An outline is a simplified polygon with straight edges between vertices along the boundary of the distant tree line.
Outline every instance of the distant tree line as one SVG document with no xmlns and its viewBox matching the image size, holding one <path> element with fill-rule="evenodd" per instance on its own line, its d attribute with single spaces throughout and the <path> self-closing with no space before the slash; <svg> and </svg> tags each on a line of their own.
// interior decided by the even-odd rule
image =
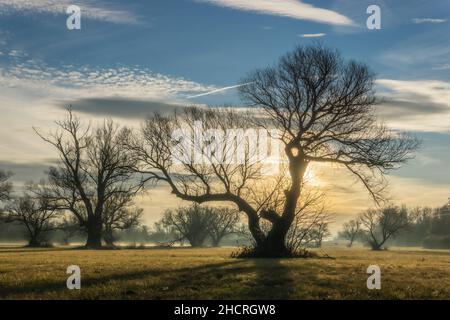
<svg viewBox="0 0 450 320">
<path fill-rule="evenodd" d="M 358 218 L 345 223 L 342 229 L 339 233 L 338 237 L 347 241 L 350 248 L 356 240 L 368 245 L 374 250 L 379 250 L 387 247 L 387 245 L 410 246 L 421 246 L 425 248 L 437 249 L 439 248 L 446 249 L 450 248 L 450 205 L 446 205 L 441 207 L 433 209 L 428 207 L 422 208 L 407 209 L 406 207 L 390 206 L 378 209 L 370 209 L 360 214 Z"/>
<path fill-rule="evenodd" d="M 82 206 L 77 205 L 74 199 L 70 209 L 60 202 L 63 197 L 56 198 L 54 186 L 45 181 L 37 183 L 30 182 L 25 185 L 24 190 L 19 196 L 12 195 L 13 186 L 10 180 L 12 173 L 0 171 L 0 240 L 15 240 L 26 239 L 30 247 L 36 247 L 47 245 L 51 236 L 56 234 L 62 239 L 64 244 L 68 244 L 73 237 L 83 238 L 88 235 L 88 215 Z M 116 239 L 117 230 L 125 230 L 139 226 L 142 213 L 142 209 L 136 208 L 134 204 L 131 192 L 120 192 L 116 187 L 103 204 L 103 211 L 101 223 L 101 239 L 108 245 L 113 246 Z M 55 169 L 50 168 L 50 177 L 56 179 Z M 75 215 L 71 214 L 76 211 Z"/>
<path fill-rule="evenodd" d="M 202 206 L 195 204 L 185 207 L 180 207 L 174 210 L 167 210 L 160 221 L 156 222 L 155 226 L 158 233 L 165 236 L 165 244 L 187 241 L 192 247 L 200 247 L 205 245 L 207 241 L 213 246 L 217 247 L 225 237 L 238 232 L 238 227 L 240 220 L 240 216 L 238 211 L 225 207 L 216 207 Z"/>
</svg>

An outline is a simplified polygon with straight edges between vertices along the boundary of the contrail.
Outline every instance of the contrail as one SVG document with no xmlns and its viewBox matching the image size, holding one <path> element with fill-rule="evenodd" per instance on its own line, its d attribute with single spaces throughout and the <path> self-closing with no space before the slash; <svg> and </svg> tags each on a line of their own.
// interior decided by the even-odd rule
<svg viewBox="0 0 450 320">
<path fill-rule="evenodd" d="M 248 85 L 253 83 L 254 82 L 250 82 L 248 83 L 237 85 L 226 87 L 210 91 L 205 93 L 189 96 L 186 98 L 189 99 L 205 96 L 221 92 L 231 89 L 232 89 Z"/>
</svg>

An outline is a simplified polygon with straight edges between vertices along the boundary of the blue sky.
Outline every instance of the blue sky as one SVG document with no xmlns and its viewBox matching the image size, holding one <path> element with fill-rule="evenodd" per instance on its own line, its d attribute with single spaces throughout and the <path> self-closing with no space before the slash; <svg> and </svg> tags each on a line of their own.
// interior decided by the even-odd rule
<svg viewBox="0 0 450 320">
<path fill-rule="evenodd" d="M 428 198 L 421 198 L 440 205 L 450 196 L 449 144 L 450 140 L 450 1 L 400 0 L 383 1 L 369 0 L 306 1 L 288 0 L 208 0 L 132 1 L 0 0 L 0 93 L 3 99 L 0 103 L 0 166 L 15 168 L 17 180 L 30 176 L 30 172 L 42 175 L 42 169 L 50 159 L 49 150 L 32 134 L 31 125 L 51 127 L 51 123 L 62 110 L 63 105 L 71 103 L 88 118 L 94 119 L 105 115 L 119 118 L 127 124 L 140 121 L 148 110 L 169 108 L 175 105 L 193 103 L 221 105 L 229 103 L 240 104 L 235 89 L 191 99 L 187 97 L 238 84 L 243 76 L 252 69 L 274 63 L 279 56 L 298 45 L 317 41 L 340 50 L 345 58 L 359 60 L 369 65 L 378 76 L 377 90 L 385 102 L 379 107 L 381 117 L 395 129 L 411 131 L 424 140 L 424 145 L 416 160 L 392 176 L 404 187 L 429 186 Z M 81 7 L 81 30 L 67 30 L 65 9 L 72 3 Z M 382 30 L 366 29 L 367 7 L 373 4 L 381 6 Z M 398 199 L 407 201 L 418 198 L 408 192 L 408 199 L 400 191 Z"/>
</svg>

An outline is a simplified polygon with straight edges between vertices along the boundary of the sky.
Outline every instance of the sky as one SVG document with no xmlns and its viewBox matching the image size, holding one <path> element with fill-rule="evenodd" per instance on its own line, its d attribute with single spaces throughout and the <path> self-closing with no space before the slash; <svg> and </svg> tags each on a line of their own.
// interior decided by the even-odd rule
<svg viewBox="0 0 450 320">
<path fill-rule="evenodd" d="M 415 160 L 390 175 L 392 200 L 399 204 L 439 206 L 444 204 L 450 196 L 450 1 L 401 0 L 379 1 L 352 0 L 316 1 L 280 0 L 191 0 L 150 1 L 0 0 L 0 168 L 14 171 L 14 183 L 19 186 L 28 180 L 42 178 L 47 167 L 56 157 L 54 151 L 38 138 L 31 127 L 47 130 L 54 127 L 53 121 L 63 116 L 65 107 L 70 103 L 84 120 L 96 122 L 105 117 L 112 117 L 124 125 L 137 125 L 154 109 L 163 112 L 191 104 L 225 105 L 232 104 L 239 106 L 240 100 L 235 87 L 247 73 L 256 68 L 271 65 L 283 54 L 300 45 L 307 45 L 318 41 L 327 46 L 338 49 L 346 59 L 354 59 L 368 65 L 377 75 L 376 92 L 383 102 L 377 109 L 380 118 L 395 130 L 407 130 L 421 139 L 423 144 Z M 358 183 L 342 170 L 312 166 L 316 181 L 330 196 L 331 211 L 336 212 L 336 224 L 350 218 L 371 205 L 369 196 Z M 159 218 L 164 210 L 182 203 L 169 195 L 168 188 L 162 185 L 140 199 L 149 223 Z M 381 30 L 370 30 L 366 27 L 367 9 L 371 4 L 381 7 Z M 68 30 L 66 8 L 74 4 L 81 8 L 81 30 Z"/>
</svg>

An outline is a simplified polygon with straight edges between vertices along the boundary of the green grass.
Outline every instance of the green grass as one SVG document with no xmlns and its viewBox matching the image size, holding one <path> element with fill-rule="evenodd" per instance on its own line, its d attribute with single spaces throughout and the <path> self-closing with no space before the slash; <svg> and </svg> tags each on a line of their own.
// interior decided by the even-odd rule
<svg viewBox="0 0 450 320">
<path fill-rule="evenodd" d="M 226 248 L 212 249 L 192 249 L 188 248 L 128 250 L 106 250 L 98 251 L 57 248 L 46 249 L 0 248 L 0 299 L 7 299 L 450 299 L 450 251 L 396 250 L 373 252 L 366 249 L 325 248 L 319 251 L 335 259 L 250 259 L 246 260 L 229 258 L 233 249 Z M 80 265 L 82 274 L 82 290 L 68 290 L 66 286 L 66 268 L 70 265 Z M 366 286 L 366 268 L 373 264 L 381 266 L 382 290 L 368 290 Z"/>
</svg>

